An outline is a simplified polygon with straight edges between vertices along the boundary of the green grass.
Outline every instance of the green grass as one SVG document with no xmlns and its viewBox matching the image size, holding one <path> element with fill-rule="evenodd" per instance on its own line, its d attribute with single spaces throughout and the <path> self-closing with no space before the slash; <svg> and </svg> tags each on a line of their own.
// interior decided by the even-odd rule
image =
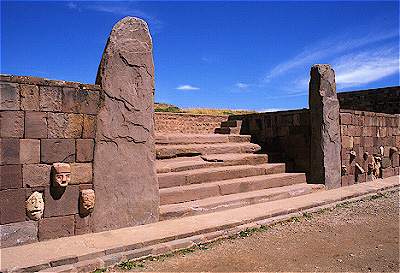
<svg viewBox="0 0 400 273">
<path fill-rule="evenodd" d="M 259 113 L 256 111 L 241 110 L 221 109 L 199 108 L 186 109 L 182 109 L 178 107 L 169 104 L 161 103 L 155 103 L 154 111 L 157 112 L 181 113 L 198 114 L 220 115 L 233 115 L 244 114 Z"/>
</svg>

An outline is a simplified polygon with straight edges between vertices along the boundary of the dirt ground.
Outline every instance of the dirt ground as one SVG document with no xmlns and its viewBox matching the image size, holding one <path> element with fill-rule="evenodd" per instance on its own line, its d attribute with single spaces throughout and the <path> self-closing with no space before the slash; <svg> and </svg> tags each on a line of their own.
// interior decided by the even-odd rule
<svg viewBox="0 0 400 273">
<path fill-rule="evenodd" d="M 236 238 L 223 239 L 208 245 L 194 248 L 191 252 L 177 253 L 154 259 L 135 262 L 132 271 L 183 272 L 197 271 L 234 272 L 264 271 L 321 272 L 333 271 L 338 272 L 399 272 L 399 191 L 395 190 L 377 197 L 343 205 L 327 211 L 303 215 L 288 222 L 277 224 L 262 231 L 255 232 L 246 237 L 244 233 Z M 125 271 L 116 267 L 117 271 Z"/>
</svg>

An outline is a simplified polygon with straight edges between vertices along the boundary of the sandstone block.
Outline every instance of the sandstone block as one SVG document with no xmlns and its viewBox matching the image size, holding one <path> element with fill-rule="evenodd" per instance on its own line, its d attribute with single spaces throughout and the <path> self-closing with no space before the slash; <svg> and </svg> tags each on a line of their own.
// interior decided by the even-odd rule
<svg viewBox="0 0 400 273">
<path fill-rule="evenodd" d="M 82 137 L 85 138 L 93 138 L 95 137 L 96 123 L 96 116 L 84 114 L 83 121 L 83 128 Z"/>
<path fill-rule="evenodd" d="M 39 222 L 38 231 L 38 235 L 39 241 L 47 240 L 50 239 L 54 239 L 67 236 L 70 236 L 74 234 L 74 215 L 59 217 L 47 218 L 41 219 Z"/>
<path fill-rule="evenodd" d="M 19 164 L 19 156 L 20 152 L 19 139 L 12 138 L 8 139 L 4 138 L 0 138 L 0 165 L 13 164 Z"/>
<path fill-rule="evenodd" d="M 23 165 L 22 171 L 23 173 L 23 183 L 24 187 L 30 187 L 28 188 L 44 186 L 48 187 L 50 186 L 51 172 L 51 165 L 43 164 L 30 164 L 28 165 Z"/>
<path fill-rule="evenodd" d="M 48 138 L 65 138 L 65 133 L 67 125 L 68 119 L 68 114 L 62 113 L 56 113 L 48 112 L 47 123 L 48 121 L 48 128 L 47 126 L 48 131 L 47 136 L 48 134 Z"/>
<path fill-rule="evenodd" d="M 89 215 L 85 217 L 82 217 L 78 215 L 75 215 L 75 229 L 74 227 L 75 235 L 77 235 L 86 234 L 91 232 L 92 225 L 91 216 Z"/>
<path fill-rule="evenodd" d="M 90 163 L 72 163 L 71 165 L 70 163 L 71 169 L 71 179 L 70 184 L 87 184 L 92 182 L 92 164 Z"/>
<path fill-rule="evenodd" d="M 21 188 L 17 189 L 11 189 L 0 191 L 0 198 L 1 202 L 0 211 L 0 224 L 5 224 L 17 222 L 21 222 L 25 221 L 25 189 Z"/>
<path fill-rule="evenodd" d="M 395 168 L 390 167 L 388 168 L 382 169 L 382 178 L 387 178 L 395 175 Z"/>
<path fill-rule="evenodd" d="M 61 87 L 49 86 L 40 86 L 39 92 L 40 94 L 40 110 L 43 111 L 61 111 L 62 109 L 62 92 Z"/>
<path fill-rule="evenodd" d="M 21 165 L 3 165 L 5 166 L 0 166 L 0 190 L 7 189 L 16 188 L 20 188 L 23 186 L 22 181 L 22 174 Z"/>
<path fill-rule="evenodd" d="M 99 92 L 85 89 L 75 88 L 63 88 L 63 111 L 66 112 L 75 113 L 96 114 L 97 112 L 100 100 Z"/>
<path fill-rule="evenodd" d="M 20 85 L 21 105 L 21 110 L 35 111 L 39 111 L 39 106 L 40 108 L 39 101 L 39 89 L 37 85 L 22 84 Z"/>
<path fill-rule="evenodd" d="M 342 136 L 341 140 L 342 142 L 342 147 L 345 148 L 353 148 L 354 146 L 354 138 L 350 136 Z"/>
<path fill-rule="evenodd" d="M 78 138 L 82 137 L 83 123 L 83 114 L 68 114 L 68 120 L 65 132 L 65 138 Z"/>
<path fill-rule="evenodd" d="M 349 113 L 340 113 L 340 124 L 353 124 L 353 114 Z"/>
<path fill-rule="evenodd" d="M 75 139 L 41 139 L 41 162 L 45 163 L 66 162 L 74 162 L 75 154 Z"/>
<path fill-rule="evenodd" d="M 93 213 L 93 230 L 96 232 L 153 222 L 158 220 L 159 214 L 159 193 L 155 167 L 154 112 L 154 68 L 152 54 L 152 44 L 147 25 L 143 20 L 126 16 L 113 27 L 100 63 L 96 83 L 101 85 L 104 93 L 104 100 L 97 116 L 96 142 L 94 157 L 94 187 L 96 191 L 96 207 Z"/>
<path fill-rule="evenodd" d="M 79 189 L 77 185 L 69 185 L 64 188 L 59 187 L 55 188 L 53 187 L 49 187 L 45 188 L 44 198 L 45 200 L 45 207 L 44 216 L 45 218 L 57 216 L 61 216 L 77 214 L 78 212 Z"/>
<path fill-rule="evenodd" d="M 92 139 L 77 139 L 76 142 L 76 161 L 79 162 L 89 162 L 93 160 L 94 142 L 94 140 Z"/>
<path fill-rule="evenodd" d="M 40 140 L 36 139 L 20 139 L 20 163 L 23 164 L 31 164 L 40 163 Z"/>
<path fill-rule="evenodd" d="M 20 110 L 20 93 L 18 84 L 14 83 L 2 82 L 0 84 L 0 110 Z"/>
<path fill-rule="evenodd" d="M 29 243 L 37 242 L 38 240 L 37 236 L 38 230 L 38 226 L 37 222 L 33 221 L 28 221 L 24 222 L 14 223 L 0 226 L 1 248 L 3 248 L 21 245 Z"/>
<path fill-rule="evenodd" d="M 47 113 L 43 112 L 26 112 L 25 117 L 25 138 L 47 138 Z"/>
<path fill-rule="evenodd" d="M 24 115 L 23 111 L 4 111 L 0 112 L 0 137 L 7 138 L 22 138 L 24 133 Z"/>
</svg>

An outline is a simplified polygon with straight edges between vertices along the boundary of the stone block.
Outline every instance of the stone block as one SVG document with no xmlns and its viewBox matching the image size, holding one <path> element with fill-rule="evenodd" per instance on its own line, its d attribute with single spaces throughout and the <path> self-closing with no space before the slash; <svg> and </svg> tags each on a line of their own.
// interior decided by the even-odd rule
<svg viewBox="0 0 400 273">
<path fill-rule="evenodd" d="M 70 214 L 70 216 L 47 218 L 39 220 L 38 231 L 38 237 L 39 241 L 47 240 L 50 239 L 54 239 L 62 237 L 74 235 L 74 216 Z"/>
<path fill-rule="evenodd" d="M 93 184 L 79 184 L 79 190 L 92 189 L 93 189 Z"/>
<path fill-rule="evenodd" d="M 65 138 L 65 134 L 67 125 L 68 118 L 68 114 L 62 113 L 56 113 L 48 112 L 47 116 L 48 128 L 47 126 L 48 131 L 47 136 L 48 134 L 48 138 L 57 138 L 57 139 L 61 138 Z"/>
<path fill-rule="evenodd" d="M 41 162 L 44 163 L 67 162 L 74 162 L 75 156 L 75 139 L 41 139 Z"/>
<path fill-rule="evenodd" d="M 5 248 L 15 246 L 21 245 L 29 243 L 33 243 L 38 241 L 37 232 L 38 234 L 38 223 L 34 221 L 24 221 L 26 222 L 13 223 L 0 226 L 1 248 Z"/>
<path fill-rule="evenodd" d="M 0 85 L 0 110 L 20 110 L 20 93 L 18 84 L 16 83 L 1 82 Z"/>
<path fill-rule="evenodd" d="M 91 219 L 91 215 L 85 216 L 87 217 L 82 217 L 78 215 L 75 215 L 75 227 L 74 232 L 75 230 L 75 235 L 79 235 L 84 234 L 91 233 L 92 224 Z"/>
<path fill-rule="evenodd" d="M 382 158 L 382 160 L 381 164 L 382 168 L 387 168 L 391 166 L 391 162 L 390 158 L 385 156 L 385 157 Z"/>
<path fill-rule="evenodd" d="M 82 137 L 85 138 L 93 138 L 95 137 L 96 123 L 96 116 L 84 114 L 83 123 L 83 128 Z"/>
<path fill-rule="evenodd" d="M 25 117 L 25 138 L 47 138 L 47 113 L 43 112 L 26 112 Z"/>
<path fill-rule="evenodd" d="M 67 124 L 66 127 L 65 134 L 65 138 L 78 138 L 82 137 L 83 123 L 83 114 L 68 114 Z"/>
<path fill-rule="evenodd" d="M 20 139 L 20 163 L 23 164 L 31 164 L 40 163 L 40 140 L 36 139 Z"/>
<path fill-rule="evenodd" d="M 10 139 L 2 138 L 0 140 L 0 165 L 13 164 L 19 164 L 19 156 L 20 152 L 19 139 L 15 139 L 11 138 Z"/>
<path fill-rule="evenodd" d="M 391 166 L 394 167 L 399 167 L 399 152 L 394 152 L 391 157 L 390 160 L 391 158 Z"/>
<path fill-rule="evenodd" d="M 342 142 L 342 147 L 345 148 L 353 148 L 354 146 L 354 141 L 353 137 L 349 136 L 344 136 L 341 138 Z"/>
<path fill-rule="evenodd" d="M 24 133 L 24 112 L 22 111 L 4 111 L 0 112 L 0 137 L 7 138 L 22 138 Z"/>
<path fill-rule="evenodd" d="M 39 111 L 40 106 L 39 103 L 39 89 L 37 85 L 21 84 L 20 85 L 21 105 L 21 110 L 34 111 Z"/>
<path fill-rule="evenodd" d="M 367 182 L 367 173 L 358 173 L 357 175 L 356 173 L 357 183 L 362 183 Z"/>
<path fill-rule="evenodd" d="M 62 91 L 61 87 L 49 86 L 40 86 L 39 92 L 40 94 L 40 110 L 43 111 L 61 111 L 62 109 Z"/>
<path fill-rule="evenodd" d="M 0 190 L 7 189 L 16 188 L 20 188 L 23 186 L 22 179 L 22 170 L 21 165 L 3 165 L 5 166 L 0 166 Z"/>
<path fill-rule="evenodd" d="M 50 186 L 51 174 L 51 165 L 43 164 L 32 164 L 28 165 L 24 165 L 22 169 L 23 175 L 23 183 L 24 187 L 28 187 L 30 188 L 35 187 L 39 187 L 43 186 L 48 187 Z"/>
<path fill-rule="evenodd" d="M 395 175 L 395 168 L 390 167 L 388 168 L 382 169 L 382 178 L 387 178 Z"/>
<path fill-rule="evenodd" d="M 89 162 L 93 160 L 94 142 L 94 140 L 92 139 L 77 139 L 76 142 L 76 161 L 79 162 Z"/>
<path fill-rule="evenodd" d="M 100 100 L 99 92 L 85 89 L 77 88 L 63 88 L 63 112 L 75 113 L 96 114 L 97 112 Z"/>
<path fill-rule="evenodd" d="M 0 191 L 0 198 L 1 202 L 0 211 L 0 224 L 5 224 L 25 221 L 25 189 L 21 188 L 17 189 L 11 189 Z"/>
<path fill-rule="evenodd" d="M 71 179 L 70 184 L 87 184 L 92 182 L 92 164 L 90 163 L 72 163 L 71 165 L 70 163 L 71 169 Z"/>
<path fill-rule="evenodd" d="M 45 206 L 44 215 L 45 218 L 57 216 L 73 215 L 78 213 L 79 189 L 77 185 L 69 185 L 66 187 L 49 187 L 45 188 L 44 198 L 45 202 Z"/>
<path fill-rule="evenodd" d="M 353 114 L 349 113 L 340 113 L 340 124 L 344 125 L 345 124 L 353 124 Z"/>
</svg>

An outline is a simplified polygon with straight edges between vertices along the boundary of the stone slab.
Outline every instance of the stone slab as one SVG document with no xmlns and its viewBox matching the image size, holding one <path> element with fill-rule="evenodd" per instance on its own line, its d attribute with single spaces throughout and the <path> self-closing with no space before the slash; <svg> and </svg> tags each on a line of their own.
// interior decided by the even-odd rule
<svg viewBox="0 0 400 273">
<path fill-rule="evenodd" d="M 77 139 L 76 142 L 76 162 L 89 162 L 93 160 L 94 144 L 94 140 L 92 139 Z"/>
<path fill-rule="evenodd" d="M 96 120 L 96 116 L 92 115 L 88 115 L 84 114 L 83 117 L 83 127 L 82 138 L 94 138 L 95 136 Z"/>
<path fill-rule="evenodd" d="M 72 163 L 70 164 L 71 168 L 71 179 L 70 184 L 85 184 L 92 183 L 92 163 Z"/>
<path fill-rule="evenodd" d="M 44 215 L 45 218 L 57 216 L 73 215 L 78 213 L 79 191 L 79 187 L 76 185 L 69 185 L 65 188 L 57 187 L 58 188 L 49 187 L 45 188 L 44 198 L 45 202 L 45 206 Z"/>
<path fill-rule="evenodd" d="M 20 188 L 23 186 L 22 179 L 22 165 L 3 165 L 5 166 L 0 166 L 0 190 L 7 189 L 16 188 Z"/>
<path fill-rule="evenodd" d="M 39 103 L 39 89 L 37 85 L 24 84 L 20 84 L 21 105 L 21 110 L 30 111 L 39 111 L 40 104 Z"/>
<path fill-rule="evenodd" d="M 67 162 L 74 162 L 75 156 L 75 139 L 41 139 L 41 162 L 44 163 Z"/>
<path fill-rule="evenodd" d="M 51 86 L 40 86 L 39 90 L 40 96 L 40 110 L 43 111 L 53 111 L 58 112 L 62 110 L 62 89 L 61 87 Z"/>
<path fill-rule="evenodd" d="M 24 112 L 22 111 L 4 111 L 0 112 L 0 137 L 7 138 L 22 138 L 24 133 Z"/>
<path fill-rule="evenodd" d="M 23 222 L 15 223 L 3 225 L 0 226 L 1 233 L 0 231 L 1 241 L 1 248 L 5 248 L 15 246 L 31 243 L 38 242 L 38 238 L 37 236 L 38 230 L 38 226 L 37 222 L 33 221 L 27 221 Z"/>
<path fill-rule="evenodd" d="M 30 187 L 28 188 L 44 186 L 47 187 L 51 186 L 50 185 L 51 175 L 51 165 L 47 164 L 25 164 L 27 165 L 23 165 L 22 171 L 23 175 L 23 183 L 24 187 Z"/>
<path fill-rule="evenodd" d="M 27 111 L 25 114 L 25 138 L 47 138 L 47 113 L 45 112 L 31 112 Z"/>
<path fill-rule="evenodd" d="M 71 216 L 58 217 L 46 218 L 39 220 L 38 237 L 40 241 L 59 238 L 60 237 L 72 236 L 74 233 L 74 215 L 69 215 Z"/>
<path fill-rule="evenodd" d="M 0 198 L 1 202 L 0 211 L 0 224 L 6 224 L 25 221 L 25 189 L 21 188 L 17 189 L 9 189 L 0 191 Z"/>
<path fill-rule="evenodd" d="M 0 138 L 0 165 L 13 164 L 19 164 L 20 162 L 20 146 L 19 139 L 13 138 L 5 139 L 7 138 Z"/>
<path fill-rule="evenodd" d="M 20 93 L 18 84 L 14 83 L 5 82 L 1 82 L 0 85 L 0 110 L 20 110 Z"/>
<path fill-rule="evenodd" d="M 40 140 L 36 139 L 20 139 L 20 163 L 23 164 L 31 164 L 40 163 Z"/>
<path fill-rule="evenodd" d="M 49 139 L 50 138 L 54 139 L 61 138 L 65 138 L 65 133 L 68 120 L 68 114 L 64 113 L 58 113 L 48 112 L 47 114 L 48 130 L 47 134 Z"/>
</svg>

